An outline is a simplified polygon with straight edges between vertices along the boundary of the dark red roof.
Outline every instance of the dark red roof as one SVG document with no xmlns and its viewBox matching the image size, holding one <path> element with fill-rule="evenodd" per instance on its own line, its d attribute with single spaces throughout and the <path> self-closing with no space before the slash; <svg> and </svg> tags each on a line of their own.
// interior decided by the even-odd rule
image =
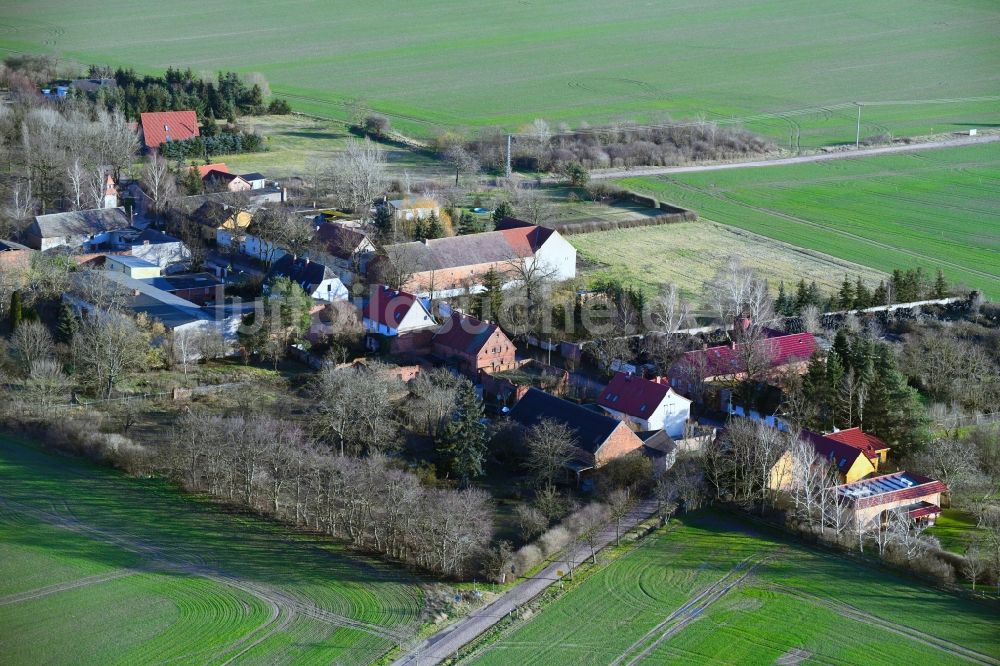
<svg viewBox="0 0 1000 666">
<path fill-rule="evenodd" d="M 400 322 L 417 300 L 415 296 L 409 293 L 396 290 L 380 285 L 373 288 L 371 297 L 363 310 L 363 316 L 367 319 L 374 321 L 393 329 L 398 328 Z"/>
<path fill-rule="evenodd" d="M 598 400 L 598 405 L 639 418 L 648 418 L 663 401 L 669 392 L 670 386 L 625 373 L 617 373 L 601 394 Z"/>
<path fill-rule="evenodd" d="M 818 456 L 834 464 L 841 473 L 846 473 L 855 462 L 859 456 L 865 455 L 865 452 L 853 446 L 838 441 L 826 436 L 806 430 L 802 430 L 802 438 L 812 444 Z"/>
<path fill-rule="evenodd" d="M 196 113 L 191 109 L 190 111 L 147 112 L 140 114 L 144 142 L 147 148 L 158 148 L 164 141 L 179 141 L 189 139 L 200 135 Z"/>
<path fill-rule="evenodd" d="M 888 450 L 889 446 L 884 441 L 873 435 L 864 432 L 858 427 L 857 427 L 826 434 L 826 438 L 851 446 L 860 450 L 870 459 L 874 459 L 878 457 L 880 451 Z"/>
<path fill-rule="evenodd" d="M 836 487 L 839 493 L 853 500 L 856 508 L 866 508 L 895 502 L 920 499 L 935 494 L 948 492 L 948 488 L 943 482 L 905 471 L 866 479 Z"/>
<path fill-rule="evenodd" d="M 347 227 L 341 224 L 327 222 L 321 224 L 317 227 L 316 238 L 324 247 L 329 254 L 342 259 L 350 259 L 355 252 L 367 237 L 364 233 L 356 229 Z"/>
<path fill-rule="evenodd" d="M 694 368 L 704 368 L 707 377 L 737 374 L 745 371 L 740 352 L 744 343 L 739 343 L 734 346 L 721 346 L 686 352 L 679 363 Z M 786 335 L 779 335 L 767 338 L 770 367 L 774 368 L 809 359 L 817 348 L 816 340 L 810 332 Z M 672 368 L 672 374 L 682 371 Z"/>
<path fill-rule="evenodd" d="M 433 342 L 441 345 L 448 349 L 476 357 L 499 328 L 496 324 L 489 322 L 484 322 L 472 317 L 454 311 L 434 336 Z M 501 330 L 500 335 L 506 338 Z"/>
<path fill-rule="evenodd" d="M 924 501 L 921 501 L 916 507 L 909 509 L 908 514 L 909 518 L 913 519 L 935 515 L 942 513 L 940 507 L 932 503 Z"/>
</svg>

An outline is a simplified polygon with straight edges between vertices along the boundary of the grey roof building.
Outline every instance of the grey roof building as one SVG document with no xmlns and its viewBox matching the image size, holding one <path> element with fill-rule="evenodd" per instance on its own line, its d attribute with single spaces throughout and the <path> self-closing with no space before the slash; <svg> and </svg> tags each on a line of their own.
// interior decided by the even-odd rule
<svg viewBox="0 0 1000 666">
<path fill-rule="evenodd" d="M 131 222 L 123 207 L 64 212 L 37 216 L 27 230 L 29 242 L 35 249 L 46 250 L 64 245 L 76 248 L 82 247 L 89 243 L 99 243 L 106 240 L 105 235 L 110 232 L 128 228 Z"/>
</svg>

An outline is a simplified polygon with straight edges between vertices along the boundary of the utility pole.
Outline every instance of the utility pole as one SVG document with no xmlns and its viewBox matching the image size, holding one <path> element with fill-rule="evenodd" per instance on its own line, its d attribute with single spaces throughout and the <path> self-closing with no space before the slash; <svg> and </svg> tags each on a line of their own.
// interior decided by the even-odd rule
<svg viewBox="0 0 1000 666">
<path fill-rule="evenodd" d="M 506 177 L 510 178 L 512 174 L 511 149 L 512 139 L 512 135 L 509 134 L 507 138 L 507 144 L 506 167 Z"/>
<path fill-rule="evenodd" d="M 856 148 L 859 148 L 860 142 L 861 115 L 862 111 L 862 104 L 855 102 L 858 107 L 857 127 L 856 138 Z"/>
</svg>

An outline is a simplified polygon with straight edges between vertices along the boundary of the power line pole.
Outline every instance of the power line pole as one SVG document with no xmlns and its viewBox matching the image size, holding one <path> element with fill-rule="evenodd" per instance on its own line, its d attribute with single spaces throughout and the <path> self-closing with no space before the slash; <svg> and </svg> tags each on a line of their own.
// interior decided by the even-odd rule
<svg viewBox="0 0 1000 666">
<path fill-rule="evenodd" d="M 860 142 L 861 115 L 862 111 L 862 104 L 855 102 L 858 107 L 857 127 L 856 138 L 856 148 L 859 148 Z"/>
<path fill-rule="evenodd" d="M 506 177 L 510 178 L 512 174 L 511 149 L 512 139 L 512 135 L 508 134 L 507 141 L 506 169 Z"/>
</svg>

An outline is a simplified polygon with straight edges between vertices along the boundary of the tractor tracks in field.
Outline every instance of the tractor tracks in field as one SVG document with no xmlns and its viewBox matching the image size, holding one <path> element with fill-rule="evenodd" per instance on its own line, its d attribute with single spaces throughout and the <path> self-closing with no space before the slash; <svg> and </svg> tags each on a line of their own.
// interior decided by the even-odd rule
<svg viewBox="0 0 1000 666">
<path fill-rule="evenodd" d="M 696 620 L 712 605 L 744 582 L 758 567 L 779 554 L 775 552 L 752 562 L 752 556 L 743 559 L 735 565 L 719 579 L 690 598 L 683 604 L 626 649 L 621 655 L 611 662 L 610 666 L 633 666 L 647 657 L 665 642 Z"/>
<path fill-rule="evenodd" d="M 953 656 L 965 659 L 971 662 L 988 666 L 1000 666 L 1000 659 L 977 651 L 906 625 L 899 624 L 872 614 L 846 603 L 812 594 L 792 587 L 776 583 L 770 583 L 767 587 L 778 592 L 799 598 L 827 609 L 843 617 L 896 634 L 913 641 L 939 650 Z"/>
<path fill-rule="evenodd" d="M 261 625 L 222 648 L 213 657 L 226 659 L 223 663 L 230 663 L 270 638 L 286 629 L 298 617 L 306 617 L 328 625 L 360 631 L 398 644 L 410 637 L 410 633 L 403 629 L 380 626 L 343 616 L 266 584 L 231 574 L 207 564 L 198 556 L 172 552 L 168 549 L 147 543 L 127 534 L 120 534 L 88 524 L 72 515 L 67 506 L 65 511 L 55 506 L 48 510 L 0 497 L 0 507 L 22 513 L 42 522 L 111 544 L 143 557 L 145 561 L 141 566 L 109 572 L 32 590 L 0 598 L 0 605 L 11 604 L 143 572 L 161 572 L 178 573 L 207 579 L 224 586 L 235 589 L 260 600 L 270 608 L 270 615 Z"/>
</svg>

